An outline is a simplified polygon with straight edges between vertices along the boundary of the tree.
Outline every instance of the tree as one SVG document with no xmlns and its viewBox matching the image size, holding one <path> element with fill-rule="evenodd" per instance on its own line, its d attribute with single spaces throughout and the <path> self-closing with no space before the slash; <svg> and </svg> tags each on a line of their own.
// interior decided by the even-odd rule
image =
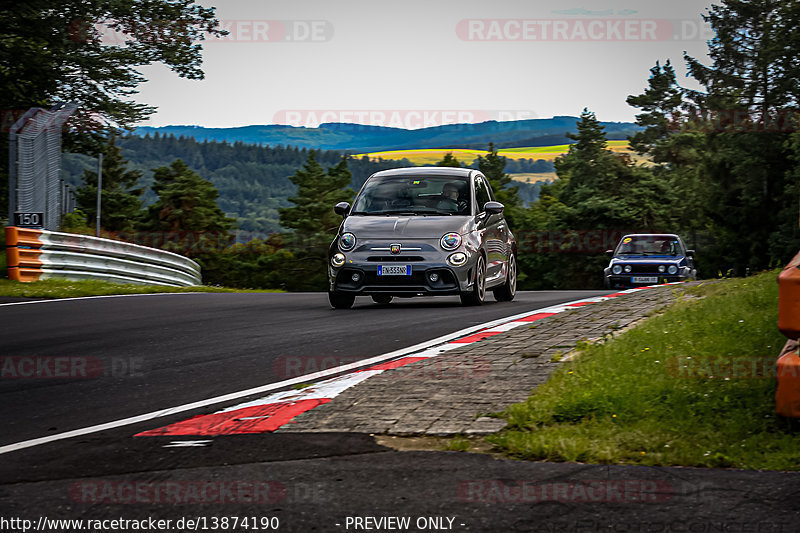
<svg viewBox="0 0 800 533">
<path fill-rule="evenodd" d="M 519 187 L 511 186 L 512 180 L 510 175 L 505 173 L 506 158 L 498 155 L 493 143 L 490 142 L 488 152 L 486 156 L 478 156 L 478 168 L 488 180 L 498 202 L 503 203 L 506 208 L 504 212 L 512 229 L 518 227 L 520 219 L 523 215 L 521 209 L 522 203 L 519 197 Z"/>
<path fill-rule="evenodd" d="M 347 159 L 342 157 L 335 167 L 328 167 L 327 173 L 316 159 L 316 151 L 310 151 L 307 159 L 302 168 L 297 170 L 293 176 L 288 179 L 297 186 L 297 194 L 288 200 L 296 206 L 279 209 L 281 226 L 292 229 L 306 237 L 319 241 L 321 236 L 332 235 L 341 221 L 340 217 L 334 213 L 333 206 L 338 202 L 351 201 L 354 193 L 352 189 L 346 188 L 353 177 L 347 167 Z"/>
<path fill-rule="evenodd" d="M 152 187 L 158 196 L 158 200 L 148 208 L 149 216 L 143 225 L 146 229 L 175 232 L 182 231 L 219 233 L 228 231 L 234 227 L 235 221 L 226 217 L 216 203 L 218 192 L 212 183 L 204 179 L 189 168 L 181 159 L 173 161 L 168 167 L 161 167 L 154 169 L 154 183 Z"/>
<path fill-rule="evenodd" d="M 0 11 L 0 25 L 3 45 L 0 49 L 0 63 L 3 74 L 0 78 L 0 109 L 22 111 L 33 106 L 49 107 L 58 102 L 75 102 L 81 107 L 71 125 L 80 124 L 83 132 L 131 125 L 146 118 L 155 109 L 129 99 L 144 78 L 136 69 L 154 63 L 162 63 L 182 77 L 202 80 L 201 60 L 202 42 L 206 35 L 217 36 L 225 34 L 214 17 L 214 9 L 195 5 L 193 0 L 114 1 L 54 0 L 31 0 L 17 3 Z"/>
<path fill-rule="evenodd" d="M 162 63 L 182 77 L 201 80 L 201 42 L 205 37 L 225 35 L 214 16 L 214 9 L 195 5 L 192 0 L 104 1 L 68 0 L 29 0 L 24 2 L 5 2 L 0 14 L 0 106 L 4 128 L 0 135 L 0 150 L 8 151 L 8 127 L 28 109 L 34 107 L 49 108 L 60 102 L 74 102 L 80 106 L 67 124 L 64 146 L 73 151 L 96 153 L 101 149 L 107 135 L 118 128 L 126 128 L 146 118 L 156 109 L 130 99 L 144 78 L 136 69 L 154 63 Z M 8 205 L 8 158 L 0 156 L 0 205 Z"/>
<path fill-rule="evenodd" d="M 294 271 L 305 283 L 299 288 L 307 290 L 324 290 L 326 285 L 327 249 L 342 219 L 333 210 L 333 206 L 340 202 L 352 200 L 354 194 L 352 189 L 346 188 L 352 178 L 346 157 L 342 157 L 336 165 L 328 168 L 326 172 L 316 159 L 316 152 L 312 150 L 302 168 L 298 169 L 290 179 L 297 187 L 297 194 L 289 199 L 296 206 L 278 209 L 282 227 L 295 230 L 287 239 L 289 248 L 296 260 Z"/>
<path fill-rule="evenodd" d="M 685 54 L 690 74 L 704 86 L 706 93 L 694 92 L 689 94 L 698 110 L 703 130 L 703 142 L 698 171 L 711 200 L 705 210 L 716 242 L 713 248 L 714 260 L 719 271 L 732 270 L 739 274 L 787 262 L 800 243 L 794 231 L 785 225 L 797 223 L 786 214 L 797 210 L 796 181 L 798 164 L 794 157 L 791 135 L 787 128 L 787 120 L 796 117 L 796 109 L 800 100 L 800 67 L 796 59 L 800 51 L 800 3 L 769 0 L 724 0 L 712 6 L 705 17 L 716 33 L 709 43 L 709 56 L 713 63 L 708 66 Z M 793 242 L 781 247 L 777 242 L 793 235 Z"/>
<path fill-rule="evenodd" d="M 143 192 L 143 188 L 134 188 L 142 176 L 141 172 L 134 170 L 129 170 L 123 157 L 121 149 L 116 145 L 116 136 L 111 136 L 103 149 L 101 211 L 100 226 L 107 231 L 127 231 L 132 230 L 142 214 L 142 205 L 140 199 Z M 85 214 L 90 225 L 96 220 L 97 212 L 97 192 L 98 176 L 96 171 L 86 170 L 83 174 L 83 186 L 76 191 L 76 202 L 79 209 Z"/>
<path fill-rule="evenodd" d="M 703 17 L 714 29 L 714 36 L 708 43 L 712 66 L 706 66 L 687 54 L 684 55 L 692 76 L 706 88 L 707 95 L 697 95 L 707 109 L 732 109 L 726 105 L 734 104 L 747 110 L 757 112 L 763 121 L 773 111 L 799 106 L 800 100 L 800 66 L 796 60 L 800 38 L 800 5 L 796 2 L 782 2 L 775 0 L 723 0 L 718 4 L 714 4 Z"/>
<path fill-rule="evenodd" d="M 651 75 L 648 81 L 648 87 L 642 95 L 629 95 L 625 101 L 631 106 L 640 109 L 645 112 L 636 115 L 636 123 L 645 129 L 629 137 L 630 146 L 640 154 L 652 154 L 654 162 L 662 162 L 667 158 L 657 150 L 658 143 L 666 138 L 670 131 L 670 125 L 679 119 L 679 109 L 683 101 L 682 91 L 677 85 L 674 71 L 668 59 L 663 69 L 658 62 L 650 69 Z"/>
<path fill-rule="evenodd" d="M 447 152 L 441 161 L 438 162 L 434 165 L 444 167 L 459 167 L 459 168 L 463 166 L 457 159 L 452 152 Z"/>
</svg>

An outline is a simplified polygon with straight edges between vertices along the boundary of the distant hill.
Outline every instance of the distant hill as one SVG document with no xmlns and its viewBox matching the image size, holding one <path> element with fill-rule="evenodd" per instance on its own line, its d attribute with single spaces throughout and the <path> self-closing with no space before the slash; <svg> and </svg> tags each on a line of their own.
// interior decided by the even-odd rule
<svg viewBox="0 0 800 533">
<path fill-rule="evenodd" d="M 133 133 L 140 136 L 157 134 L 190 137 L 200 141 L 210 141 L 278 146 L 289 146 L 356 153 L 409 149 L 434 148 L 466 148 L 484 150 L 491 141 L 499 148 L 566 144 L 572 142 L 566 136 L 566 132 L 575 132 L 578 117 L 559 116 L 554 118 L 499 122 L 491 121 L 474 124 L 452 124 L 411 130 L 407 129 L 344 123 L 326 123 L 314 128 L 282 125 L 256 125 L 228 128 L 209 128 L 198 126 L 139 127 Z M 640 129 L 635 124 L 626 122 L 602 122 L 609 140 L 623 140 Z"/>
</svg>

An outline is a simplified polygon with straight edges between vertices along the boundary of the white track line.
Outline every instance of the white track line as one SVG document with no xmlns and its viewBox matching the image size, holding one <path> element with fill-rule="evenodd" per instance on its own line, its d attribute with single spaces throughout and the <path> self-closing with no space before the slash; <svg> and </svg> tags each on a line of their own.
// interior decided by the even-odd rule
<svg viewBox="0 0 800 533">
<path fill-rule="evenodd" d="M 177 293 L 165 292 L 163 293 L 143 293 L 116 295 L 105 295 L 80 297 L 58 298 L 43 299 L 30 301 L 2 303 L 0 307 L 11 306 L 37 304 L 61 302 L 66 302 L 80 300 L 85 300 L 109 298 L 119 298 L 124 297 L 147 296 L 180 295 L 215 294 L 225 294 L 223 293 L 191 292 L 179 292 Z"/>
</svg>

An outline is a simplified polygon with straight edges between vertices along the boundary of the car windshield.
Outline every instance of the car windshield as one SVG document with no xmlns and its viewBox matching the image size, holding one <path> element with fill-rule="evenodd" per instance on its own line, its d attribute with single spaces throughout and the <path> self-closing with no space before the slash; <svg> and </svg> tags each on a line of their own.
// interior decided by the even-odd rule
<svg viewBox="0 0 800 533">
<path fill-rule="evenodd" d="M 667 235 L 642 235 L 638 236 L 627 236 L 622 240 L 617 248 L 615 255 L 667 255 L 671 256 L 682 255 L 682 250 L 681 245 L 676 237 Z"/>
<path fill-rule="evenodd" d="M 454 176 L 388 176 L 386 177 L 374 177 L 367 182 L 355 201 L 351 214 L 379 216 L 386 215 L 469 215 L 470 209 L 469 178 Z"/>
</svg>

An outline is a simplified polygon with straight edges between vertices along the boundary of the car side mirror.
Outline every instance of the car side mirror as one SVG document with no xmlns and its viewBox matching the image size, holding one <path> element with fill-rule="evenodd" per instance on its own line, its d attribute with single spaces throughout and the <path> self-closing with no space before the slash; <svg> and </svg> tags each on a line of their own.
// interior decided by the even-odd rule
<svg viewBox="0 0 800 533">
<path fill-rule="evenodd" d="M 692 257 L 695 255 L 695 250 L 689 249 L 686 251 L 686 255 Z"/>
<path fill-rule="evenodd" d="M 605 253 L 606 255 L 613 256 L 614 252 L 613 250 L 606 250 Z"/>
<path fill-rule="evenodd" d="M 340 202 L 334 206 L 334 212 L 339 215 L 343 217 L 345 217 L 347 214 L 350 208 L 350 204 L 347 202 Z"/>
<path fill-rule="evenodd" d="M 494 201 L 485 202 L 484 209 L 489 215 L 499 214 L 503 213 L 504 209 L 504 204 Z"/>
</svg>

